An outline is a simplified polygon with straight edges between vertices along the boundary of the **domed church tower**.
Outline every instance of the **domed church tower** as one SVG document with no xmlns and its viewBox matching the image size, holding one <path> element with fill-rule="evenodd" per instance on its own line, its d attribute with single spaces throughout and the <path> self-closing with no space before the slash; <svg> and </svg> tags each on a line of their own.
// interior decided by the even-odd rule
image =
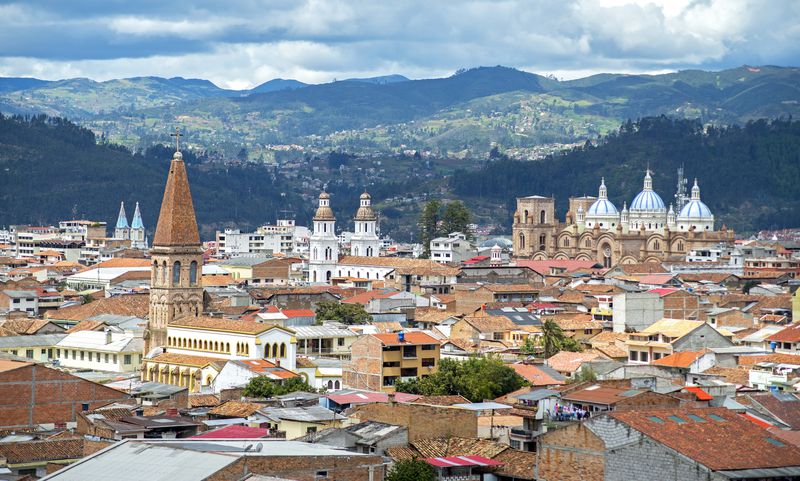
<svg viewBox="0 0 800 481">
<path fill-rule="evenodd" d="M 335 233 L 335 217 L 330 205 L 330 195 L 323 191 L 319 196 L 319 205 L 313 219 L 313 231 L 309 239 L 310 258 L 309 263 L 309 281 L 313 283 L 329 283 L 338 262 L 339 251 L 338 244 L 338 239 Z"/>
<path fill-rule="evenodd" d="M 175 151 L 171 163 L 151 252 L 152 261 L 149 316 L 145 338 L 146 343 L 145 354 L 149 353 L 153 348 L 166 345 L 166 327 L 175 320 L 187 316 L 197 316 L 202 314 L 203 306 L 203 289 L 201 283 L 202 249 L 190 190 L 185 165 L 180 151 Z"/>
<path fill-rule="evenodd" d="M 356 256 L 379 257 L 380 241 L 377 232 L 377 216 L 371 207 L 371 196 L 365 191 L 360 197 L 360 206 L 354 218 L 354 224 L 355 232 L 351 239 L 351 255 Z"/>
</svg>

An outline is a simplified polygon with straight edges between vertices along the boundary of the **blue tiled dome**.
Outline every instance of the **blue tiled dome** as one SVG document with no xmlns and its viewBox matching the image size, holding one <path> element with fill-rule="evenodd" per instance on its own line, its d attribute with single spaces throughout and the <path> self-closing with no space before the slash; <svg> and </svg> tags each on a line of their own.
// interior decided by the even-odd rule
<svg viewBox="0 0 800 481">
<path fill-rule="evenodd" d="M 614 215 L 618 214 L 618 210 L 613 203 L 606 199 L 599 199 L 593 203 L 587 211 L 587 215 L 591 216 L 598 215 Z"/>
<path fill-rule="evenodd" d="M 682 209 L 679 215 L 680 218 L 697 219 L 709 218 L 714 217 L 706 204 L 699 200 L 690 200 Z"/>
<path fill-rule="evenodd" d="M 639 193 L 633 200 L 629 208 L 631 211 L 638 210 L 666 210 L 665 204 L 660 196 L 655 192 L 651 190 L 646 190 Z"/>
</svg>

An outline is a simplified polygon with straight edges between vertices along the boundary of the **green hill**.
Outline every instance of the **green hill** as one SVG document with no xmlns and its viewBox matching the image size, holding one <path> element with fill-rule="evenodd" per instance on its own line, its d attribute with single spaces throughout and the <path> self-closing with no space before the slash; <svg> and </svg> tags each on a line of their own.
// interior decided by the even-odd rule
<svg viewBox="0 0 800 481">
<path fill-rule="evenodd" d="M 597 146 L 590 145 L 553 155 L 541 161 L 527 162 L 504 158 L 487 164 L 477 171 L 459 171 L 452 176 L 451 185 L 456 195 L 476 203 L 487 202 L 506 205 L 506 225 L 510 225 L 516 197 L 531 195 L 555 195 L 562 219 L 570 196 L 596 195 L 600 177 L 605 177 L 610 198 L 620 210 L 625 201 L 629 202 L 641 190 L 643 174 L 648 165 L 654 170 L 654 187 L 669 204 L 675 191 L 677 168 L 684 164 L 687 177 L 699 178 L 703 200 L 715 214 L 718 224 L 724 223 L 740 231 L 800 226 L 800 122 L 784 120 L 772 121 L 761 120 L 738 126 L 705 129 L 698 121 L 655 117 L 627 123 Z"/>
</svg>

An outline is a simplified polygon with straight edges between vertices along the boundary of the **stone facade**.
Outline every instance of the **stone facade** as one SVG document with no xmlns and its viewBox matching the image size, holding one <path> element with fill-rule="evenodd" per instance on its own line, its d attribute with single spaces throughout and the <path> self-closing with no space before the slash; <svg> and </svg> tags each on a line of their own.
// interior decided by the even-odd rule
<svg viewBox="0 0 800 481">
<path fill-rule="evenodd" d="M 582 211 L 588 211 L 590 206 L 597 200 L 593 197 L 570 198 L 569 209 L 563 222 L 555 217 L 555 199 L 551 197 L 531 196 L 518 198 L 513 227 L 513 249 L 516 257 L 538 260 L 555 259 L 571 259 L 595 261 L 607 267 L 619 264 L 630 264 L 644 262 L 658 262 L 674 259 L 681 259 L 691 250 L 713 247 L 722 242 L 733 243 L 734 233 L 723 226 L 721 231 L 692 229 L 682 232 L 675 224 L 671 229 L 669 223 L 658 223 L 658 228 L 643 222 L 636 228 L 625 218 L 611 225 L 594 224 L 590 227 L 575 215 Z"/>
</svg>

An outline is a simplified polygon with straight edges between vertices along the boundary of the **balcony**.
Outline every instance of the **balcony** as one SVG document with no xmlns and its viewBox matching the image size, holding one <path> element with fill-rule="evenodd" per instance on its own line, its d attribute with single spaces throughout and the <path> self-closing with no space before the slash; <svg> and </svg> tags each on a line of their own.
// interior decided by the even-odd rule
<svg viewBox="0 0 800 481">
<path fill-rule="evenodd" d="M 532 441 L 536 437 L 542 433 L 539 431 L 534 431 L 521 428 L 512 428 L 510 431 L 510 438 L 514 440 L 526 442 Z"/>
</svg>

